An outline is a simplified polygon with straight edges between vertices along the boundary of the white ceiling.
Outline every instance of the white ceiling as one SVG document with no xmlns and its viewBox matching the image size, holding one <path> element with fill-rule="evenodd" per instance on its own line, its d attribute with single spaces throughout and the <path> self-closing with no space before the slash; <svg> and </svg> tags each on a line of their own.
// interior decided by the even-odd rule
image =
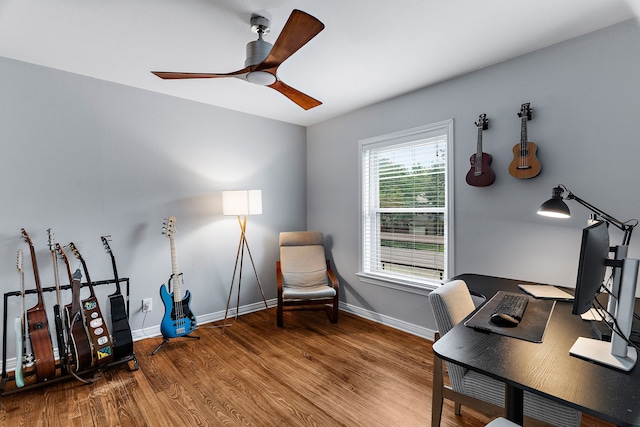
<svg viewBox="0 0 640 427">
<path fill-rule="evenodd" d="M 491 65 L 640 15 L 640 0 L 392 0 L 88 0 L 0 0 L 0 55 L 9 58 L 301 125 L 317 123 L 352 110 Z M 279 78 L 289 85 L 323 102 L 321 106 L 305 111 L 274 90 L 237 79 L 161 80 L 149 71 L 212 72 L 231 72 L 244 67 L 245 45 L 257 37 L 250 30 L 249 20 L 252 13 L 259 13 L 271 20 L 271 33 L 264 38 L 273 44 L 294 7 L 309 13 L 325 24 L 324 30 L 283 64 L 278 70 Z"/>
</svg>

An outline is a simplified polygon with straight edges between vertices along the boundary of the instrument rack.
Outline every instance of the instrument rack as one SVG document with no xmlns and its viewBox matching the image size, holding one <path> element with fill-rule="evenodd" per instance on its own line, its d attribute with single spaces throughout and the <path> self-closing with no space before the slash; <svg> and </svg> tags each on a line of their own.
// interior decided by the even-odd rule
<svg viewBox="0 0 640 427">
<path fill-rule="evenodd" d="M 22 296 L 21 291 L 13 291 L 4 294 L 4 312 L 3 337 L 2 350 L 3 354 L 2 361 L 2 371 L 0 385 L 0 397 L 40 387 L 44 385 L 53 383 L 75 377 L 71 374 L 57 376 L 44 381 L 31 384 L 5 392 L 6 381 L 15 380 L 15 374 L 7 374 L 7 353 L 7 333 L 8 315 L 7 310 L 9 297 Z M 134 366 L 133 370 L 137 370 L 139 366 L 135 353 L 107 364 L 98 366 L 76 373 L 79 376 L 88 373 L 107 369 L 111 367 L 132 361 L 134 362 Z M 126 283 L 126 294 L 124 296 L 126 303 L 127 317 L 129 314 L 129 278 L 119 278 L 118 283 Z M 107 280 L 92 282 L 93 286 L 112 284 L 116 283 L 114 279 Z M 72 284 L 59 286 L 60 291 L 72 289 Z M 56 287 L 42 288 L 42 292 L 51 292 L 56 291 Z M 24 294 L 37 294 L 37 289 L 24 290 Z M 81 283 L 81 288 L 88 286 L 88 283 Z M 59 361 L 56 365 L 56 369 L 60 368 Z M 53 342 L 56 337 L 52 337 Z"/>
</svg>

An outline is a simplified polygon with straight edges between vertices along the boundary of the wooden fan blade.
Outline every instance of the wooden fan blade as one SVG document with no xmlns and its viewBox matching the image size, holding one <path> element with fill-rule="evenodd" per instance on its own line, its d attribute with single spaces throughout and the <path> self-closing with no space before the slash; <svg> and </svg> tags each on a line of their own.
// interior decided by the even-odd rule
<svg viewBox="0 0 640 427">
<path fill-rule="evenodd" d="M 323 103 L 291 87 L 287 85 L 283 82 L 278 80 L 270 86 L 267 86 L 278 91 L 302 108 L 306 110 L 316 107 Z"/>
<path fill-rule="evenodd" d="M 256 71 L 264 71 L 272 69 L 274 74 L 277 67 L 294 53 L 316 36 L 318 33 L 324 29 L 324 24 L 314 17 L 302 11 L 294 9 L 279 36 L 265 60 L 257 66 Z"/>
<path fill-rule="evenodd" d="M 250 72 L 252 67 L 246 67 L 246 68 L 236 71 L 228 73 L 199 73 L 177 72 L 168 72 L 152 71 L 152 75 L 153 74 L 163 79 L 188 79 L 211 78 L 236 77 Z"/>
</svg>

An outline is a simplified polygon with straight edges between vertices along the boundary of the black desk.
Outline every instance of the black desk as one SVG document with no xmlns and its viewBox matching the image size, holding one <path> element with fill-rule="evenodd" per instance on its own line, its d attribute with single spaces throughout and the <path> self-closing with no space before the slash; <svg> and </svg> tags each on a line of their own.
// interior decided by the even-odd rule
<svg viewBox="0 0 640 427">
<path fill-rule="evenodd" d="M 522 417 L 522 390 L 534 393 L 619 425 L 640 426 L 640 367 L 636 366 L 630 372 L 626 373 L 592 363 L 569 355 L 569 349 L 579 336 L 592 337 L 591 324 L 571 314 L 572 303 L 558 301 L 549 322 L 543 343 L 538 344 L 494 334 L 480 332 L 464 326 L 463 321 L 433 344 L 433 351 L 440 357 L 507 383 L 507 410 L 510 418 L 515 421 Z M 470 289 L 489 298 L 499 290 L 518 292 L 517 284 L 530 282 L 464 273 L 452 279 L 463 279 Z"/>
</svg>

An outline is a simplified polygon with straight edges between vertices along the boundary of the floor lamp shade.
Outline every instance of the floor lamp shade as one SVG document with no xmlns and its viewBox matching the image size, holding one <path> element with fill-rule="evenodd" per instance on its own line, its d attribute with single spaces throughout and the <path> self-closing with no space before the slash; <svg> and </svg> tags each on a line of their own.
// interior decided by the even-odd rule
<svg viewBox="0 0 640 427">
<path fill-rule="evenodd" d="M 223 191 L 222 195 L 223 215 L 234 215 L 238 216 L 262 214 L 262 203 L 261 190 L 235 190 L 233 191 Z"/>
</svg>

